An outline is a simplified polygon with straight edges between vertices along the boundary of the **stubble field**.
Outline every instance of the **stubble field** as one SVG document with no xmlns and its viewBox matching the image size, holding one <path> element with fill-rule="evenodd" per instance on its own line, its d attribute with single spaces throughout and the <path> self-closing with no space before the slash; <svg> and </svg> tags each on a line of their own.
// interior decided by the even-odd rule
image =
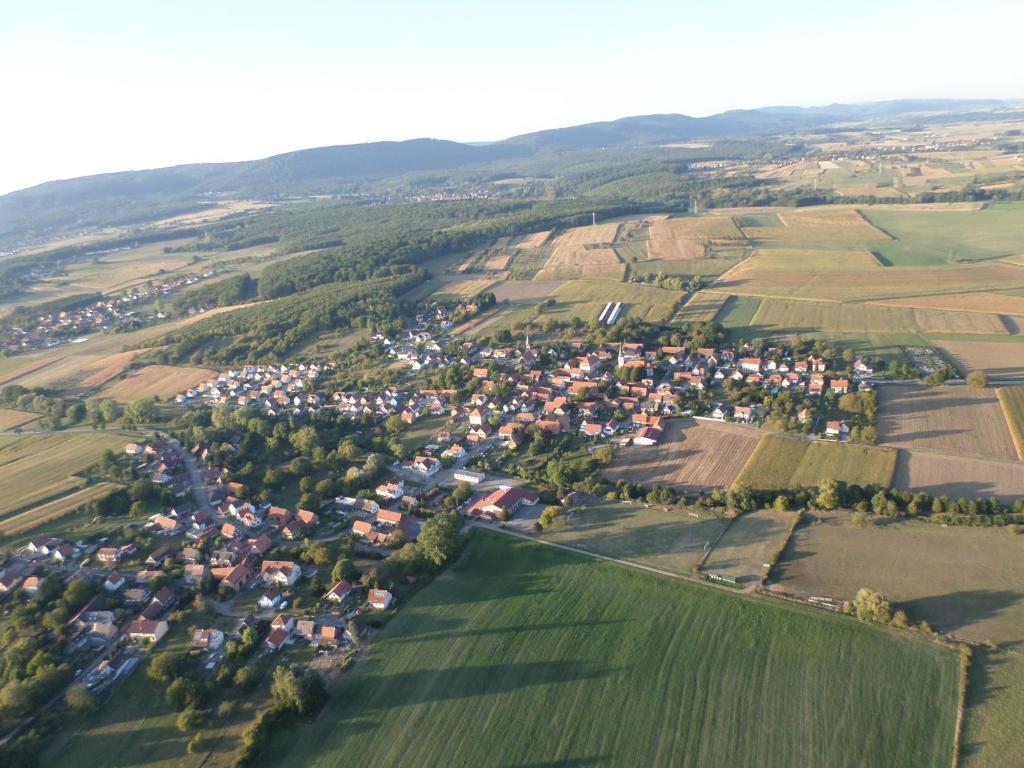
<svg viewBox="0 0 1024 768">
<path fill-rule="evenodd" d="M 156 397 L 162 400 L 172 398 L 177 394 L 217 376 L 218 372 L 206 368 L 157 365 L 149 365 L 113 383 L 102 390 L 99 396 L 108 397 L 122 401 Z"/>
</svg>

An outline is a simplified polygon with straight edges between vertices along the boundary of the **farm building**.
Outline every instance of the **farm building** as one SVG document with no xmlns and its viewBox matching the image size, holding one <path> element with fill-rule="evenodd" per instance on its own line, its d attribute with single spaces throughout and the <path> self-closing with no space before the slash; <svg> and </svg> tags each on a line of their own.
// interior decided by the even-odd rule
<svg viewBox="0 0 1024 768">
<path fill-rule="evenodd" d="M 518 487 L 503 486 L 489 495 L 472 504 L 466 513 L 470 517 L 487 517 L 491 519 L 499 519 L 502 515 L 511 516 L 523 505 L 535 505 L 539 500 L 539 495 L 532 491 Z"/>
</svg>

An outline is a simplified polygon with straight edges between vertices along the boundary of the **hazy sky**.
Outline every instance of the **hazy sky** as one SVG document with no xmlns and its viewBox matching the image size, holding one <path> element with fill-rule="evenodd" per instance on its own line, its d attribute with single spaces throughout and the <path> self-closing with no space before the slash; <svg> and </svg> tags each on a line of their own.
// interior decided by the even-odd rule
<svg viewBox="0 0 1024 768">
<path fill-rule="evenodd" d="M 645 113 L 709 114 L 727 109 L 782 104 L 810 105 L 907 97 L 1024 97 L 1019 35 L 1024 26 L 1024 3 L 1014 0 L 701 0 L 608 2 L 567 0 L 446 2 L 441 0 L 230 1 L 0 0 L 0 193 L 56 178 L 190 162 L 248 159 L 311 146 L 427 136 L 463 140 L 490 140 L 539 129 Z"/>
</svg>

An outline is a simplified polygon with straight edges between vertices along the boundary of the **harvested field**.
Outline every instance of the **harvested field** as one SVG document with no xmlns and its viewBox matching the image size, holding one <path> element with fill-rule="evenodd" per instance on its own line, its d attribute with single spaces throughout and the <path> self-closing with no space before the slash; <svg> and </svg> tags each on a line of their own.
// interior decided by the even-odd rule
<svg viewBox="0 0 1024 768">
<path fill-rule="evenodd" d="M 738 425 L 686 419 L 676 419 L 668 421 L 660 444 L 648 447 L 631 447 L 620 452 L 606 473 L 613 482 L 619 478 L 648 485 L 657 484 L 672 487 L 676 490 L 697 491 L 730 486 L 761 439 L 761 432 Z"/>
<path fill-rule="evenodd" d="M 1019 459 L 1024 461 L 1024 386 L 1012 386 L 1008 387 L 999 387 L 995 391 L 1004 413 L 1011 436 Z"/>
<path fill-rule="evenodd" d="M 945 495 L 954 498 L 990 497 L 995 496 L 1009 502 L 1024 495 L 1024 465 L 1015 459 L 1011 461 L 978 458 L 919 450 L 900 450 L 893 482 L 894 487 L 915 492 L 925 492 L 934 496 Z"/>
<path fill-rule="evenodd" d="M 69 514 L 88 502 L 104 497 L 120 486 L 110 483 L 102 483 L 97 485 L 87 487 L 51 502 L 4 519 L 0 520 L 0 535 L 7 536 L 20 534 Z"/>
<path fill-rule="evenodd" d="M 750 325 L 754 334 L 766 336 L 783 333 L 805 333 L 809 331 L 838 331 L 854 333 L 876 331 L 893 331 L 914 330 L 916 326 L 914 313 L 911 309 L 880 307 L 862 304 L 766 298 L 761 300 L 758 310 L 751 319 Z"/>
<path fill-rule="evenodd" d="M 510 254 L 496 254 L 488 257 L 484 263 L 483 268 L 488 271 L 498 271 L 505 270 L 511 257 Z"/>
<path fill-rule="evenodd" d="M 879 407 L 877 423 L 879 444 L 905 449 L 944 452 L 960 456 L 1012 460 L 1017 457 L 1003 410 L 992 389 L 974 389 L 965 385 L 950 385 L 935 387 L 912 383 L 888 385 L 879 389 Z"/>
<path fill-rule="evenodd" d="M 982 341 L 942 341 L 941 347 L 964 374 L 973 370 L 984 370 L 993 381 L 1003 379 L 1024 379 L 1024 344 L 1016 342 Z"/>
<path fill-rule="evenodd" d="M 539 280 L 508 280 L 495 284 L 491 289 L 498 302 L 508 301 L 512 303 L 524 303 L 540 301 L 552 295 L 565 282 L 560 280 L 545 281 Z"/>
<path fill-rule="evenodd" d="M 547 241 L 550 235 L 550 231 L 543 231 L 525 235 L 510 238 L 509 247 L 513 248 L 526 250 L 538 248 L 544 245 Z"/>
<path fill-rule="evenodd" d="M 921 309 L 947 310 L 961 312 L 973 312 L 987 314 L 998 314 L 1024 316 L 1024 296 L 1014 296 L 988 291 L 968 293 L 955 293 L 884 300 L 876 303 L 892 306 L 911 307 Z"/>
<path fill-rule="evenodd" d="M 620 280 L 624 273 L 624 266 L 611 246 L 620 225 L 611 223 L 593 226 L 572 228 L 559 235 L 553 242 L 550 257 L 536 276 L 539 279 L 606 276 L 616 275 Z"/>
<path fill-rule="evenodd" d="M 13 430 L 20 427 L 23 427 L 40 418 L 39 414 L 14 409 L 0 408 L 0 432 Z"/>
<path fill-rule="evenodd" d="M 770 509 L 761 509 L 740 516 L 732 521 L 725 533 L 712 550 L 703 567 L 704 571 L 733 576 L 741 586 L 758 582 L 765 572 L 763 564 L 772 560 L 785 543 L 797 512 L 780 512 Z"/>
<path fill-rule="evenodd" d="M 646 565 L 682 575 L 691 574 L 693 567 L 702 556 L 705 544 L 718 538 L 728 524 L 727 520 L 706 510 L 699 511 L 699 517 L 693 517 L 682 509 L 592 498 L 588 498 L 584 504 L 575 507 L 542 533 L 544 539 L 615 558 Z"/>
<path fill-rule="evenodd" d="M 113 383 L 100 392 L 100 396 L 112 398 L 121 401 L 156 397 L 162 400 L 169 399 L 198 384 L 217 376 L 217 371 L 205 368 L 157 365 L 151 365 L 130 374 L 126 377 Z"/>
<path fill-rule="evenodd" d="M 943 312 L 923 310 L 914 310 L 918 328 L 924 333 L 952 334 L 1009 335 L 1010 330 L 1002 318 L 998 315 L 973 312 Z"/>
<path fill-rule="evenodd" d="M 754 250 L 752 264 L 760 269 L 807 271 L 823 271 L 834 273 L 865 271 L 875 271 L 877 277 L 881 278 L 884 268 L 870 252 L 862 249 L 840 250 L 825 250 L 814 248 L 760 248 Z"/>
<path fill-rule="evenodd" d="M 1024 537 L 1012 535 L 1002 528 L 943 527 L 924 521 L 880 521 L 860 528 L 851 522 L 849 511 L 810 513 L 798 527 L 772 574 L 768 587 L 800 596 L 824 596 L 850 600 L 863 585 L 883 592 L 916 621 L 926 620 L 938 630 L 978 642 L 991 639 L 1002 644 L 1024 642 L 1024 602 L 1017 593 L 1005 591 L 1012 585 L 1024 584 Z"/>
<path fill-rule="evenodd" d="M 773 266 L 768 261 L 754 257 L 741 263 L 710 285 L 714 288 L 736 294 L 821 300 L 866 301 L 899 298 L 911 292 L 918 294 L 925 292 L 936 293 L 953 290 L 957 292 L 1017 288 L 1024 286 L 1024 269 L 997 262 L 988 262 L 942 267 L 882 268 L 875 266 L 846 270 L 840 273 L 827 269 L 784 269 Z"/>
<path fill-rule="evenodd" d="M 94 372 L 79 383 L 81 387 L 89 389 L 100 387 L 123 372 L 128 368 L 135 356 L 139 354 L 138 349 L 125 352 L 117 353 L 98 359 L 84 369 Z"/>
<path fill-rule="evenodd" d="M 473 278 L 461 280 L 447 284 L 437 290 L 434 295 L 437 299 L 460 300 L 470 299 L 487 290 L 496 282 L 496 276 L 486 276 L 488 277 Z"/>
<path fill-rule="evenodd" d="M 890 236 L 870 223 L 854 208 L 819 207 L 783 210 L 777 214 L 782 227 L 760 226 L 753 230 L 745 230 L 744 234 L 762 243 L 767 242 L 786 244 L 869 243 L 890 241 Z"/>
<path fill-rule="evenodd" d="M 897 451 L 887 448 L 820 440 L 809 441 L 802 438 L 778 434 L 769 434 L 764 438 L 735 481 L 759 490 L 778 490 L 791 487 L 811 487 L 826 479 L 833 479 L 852 484 L 868 485 L 875 484 L 887 486 L 891 484 L 897 460 Z"/>
<path fill-rule="evenodd" d="M 677 260 L 696 259 L 703 258 L 706 252 L 706 246 L 713 240 L 734 240 L 741 244 L 746 239 L 730 218 L 711 216 L 695 216 L 660 220 L 651 223 L 648 244 L 648 255 L 649 259 Z"/>
</svg>

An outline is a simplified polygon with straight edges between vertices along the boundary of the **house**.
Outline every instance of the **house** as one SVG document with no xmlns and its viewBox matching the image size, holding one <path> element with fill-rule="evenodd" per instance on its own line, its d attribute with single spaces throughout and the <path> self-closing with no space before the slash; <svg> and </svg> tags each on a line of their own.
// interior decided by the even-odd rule
<svg viewBox="0 0 1024 768">
<path fill-rule="evenodd" d="M 830 388 L 833 393 L 838 394 L 846 394 L 849 388 L 849 380 L 844 378 L 840 379 L 832 379 L 830 383 Z"/>
<path fill-rule="evenodd" d="M 257 603 L 259 607 L 265 610 L 270 610 L 278 607 L 282 600 L 282 596 L 276 587 L 272 586 L 265 591 L 263 595 L 258 599 Z"/>
<path fill-rule="evenodd" d="M 62 544 L 61 540 L 47 536 L 41 536 L 30 541 L 25 548 L 27 552 L 34 555 L 49 556 Z"/>
<path fill-rule="evenodd" d="M 341 632 L 340 628 L 333 625 L 321 625 L 317 641 L 320 646 L 333 646 L 337 645 Z"/>
<path fill-rule="evenodd" d="M 124 545 L 119 547 L 105 547 L 97 550 L 96 557 L 97 561 L 104 563 L 113 563 L 125 558 L 134 553 L 135 549 L 134 545 Z"/>
<path fill-rule="evenodd" d="M 125 635 L 130 639 L 137 641 L 147 642 L 153 644 L 157 643 L 168 632 L 168 623 L 164 620 L 151 620 L 139 618 L 131 622 L 125 630 Z"/>
<path fill-rule="evenodd" d="M 185 585 L 194 586 L 201 584 L 208 574 L 210 569 L 204 564 L 196 563 L 185 565 L 183 574 Z"/>
<path fill-rule="evenodd" d="M 650 426 L 642 429 L 634 436 L 633 441 L 634 445 L 641 446 L 651 446 L 657 444 L 662 435 L 662 428 Z"/>
<path fill-rule="evenodd" d="M 873 376 L 873 369 L 863 358 L 858 358 L 853 364 L 852 368 L 854 375 L 865 378 Z"/>
<path fill-rule="evenodd" d="M 291 586 L 295 584 L 301 575 L 301 569 L 296 563 L 288 561 L 283 561 L 265 560 L 261 565 L 261 576 L 265 584 L 275 584 L 279 586 Z"/>
<path fill-rule="evenodd" d="M 116 592 L 120 590 L 125 586 L 126 580 L 122 574 L 112 573 L 108 575 L 103 584 L 104 589 L 109 592 Z"/>
<path fill-rule="evenodd" d="M 433 457 L 423 456 L 416 456 L 411 464 L 412 469 L 427 476 L 433 476 L 441 467 L 441 462 Z"/>
<path fill-rule="evenodd" d="M 499 519 L 503 516 L 511 516 L 523 505 L 535 505 L 539 500 L 539 495 L 532 491 L 519 487 L 502 486 L 495 491 L 472 504 L 467 511 L 467 515 L 475 517 L 488 517 L 492 519 Z"/>
<path fill-rule="evenodd" d="M 845 421 L 828 421 L 826 424 L 826 428 L 825 432 L 826 436 L 842 439 L 848 435 L 850 430 L 849 427 Z"/>
<path fill-rule="evenodd" d="M 406 516 L 402 512 L 391 510 L 381 510 L 378 514 L 376 520 L 377 526 L 381 528 L 394 528 L 401 525 Z"/>
<path fill-rule="evenodd" d="M 26 594 L 30 596 L 34 596 L 38 592 L 41 581 L 40 577 L 33 575 L 24 579 L 20 589 Z"/>
<path fill-rule="evenodd" d="M 452 444 L 441 453 L 441 458 L 451 459 L 457 461 L 464 459 L 467 455 L 467 451 L 459 443 Z"/>
<path fill-rule="evenodd" d="M 7 571 L 0 574 L 0 595 L 12 592 L 22 581 L 22 575 L 12 569 L 8 569 Z"/>
<path fill-rule="evenodd" d="M 229 588 L 237 592 L 242 590 L 251 577 L 251 569 L 244 563 L 239 563 L 230 569 L 223 577 L 220 582 L 219 586 Z"/>
<path fill-rule="evenodd" d="M 719 420 L 723 420 L 731 414 L 731 409 L 729 406 L 722 404 L 716 404 L 711 410 L 710 414 L 713 419 Z"/>
<path fill-rule="evenodd" d="M 213 628 L 207 628 L 205 629 L 196 629 L 193 634 L 192 647 L 207 650 L 217 650 L 224 642 L 225 637 L 223 631 Z"/>
<path fill-rule="evenodd" d="M 367 601 L 370 606 L 377 610 L 386 610 L 392 605 L 394 600 L 393 596 L 389 591 L 380 589 L 370 589 L 368 593 Z"/>
<path fill-rule="evenodd" d="M 312 619 L 304 618 L 296 621 L 294 633 L 297 636 L 307 640 L 312 641 L 316 633 L 317 625 L 316 621 Z"/>
<path fill-rule="evenodd" d="M 265 644 L 270 650 L 275 651 L 280 650 L 288 640 L 291 635 L 290 631 L 282 627 L 279 627 L 272 630 L 266 639 Z"/>
<path fill-rule="evenodd" d="M 340 604 L 352 593 L 353 586 L 346 580 L 341 580 L 325 593 L 324 600 Z"/>
<path fill-rule="evenodd" d="M 312 527 L 319 523 L 319 516 L 314 512 L 307 510 L 299 509 L 296 513 L 295 519 L 304 529 Z"/>
<path fill-rule="evenodd" d="M 404 481 L 400 479 L 394 481 L 382 483 L 376 487 L 375 494 L 380 498 L 388 500 L 395 500 L 401 498 L 404 494 Z"/>
</svg>

